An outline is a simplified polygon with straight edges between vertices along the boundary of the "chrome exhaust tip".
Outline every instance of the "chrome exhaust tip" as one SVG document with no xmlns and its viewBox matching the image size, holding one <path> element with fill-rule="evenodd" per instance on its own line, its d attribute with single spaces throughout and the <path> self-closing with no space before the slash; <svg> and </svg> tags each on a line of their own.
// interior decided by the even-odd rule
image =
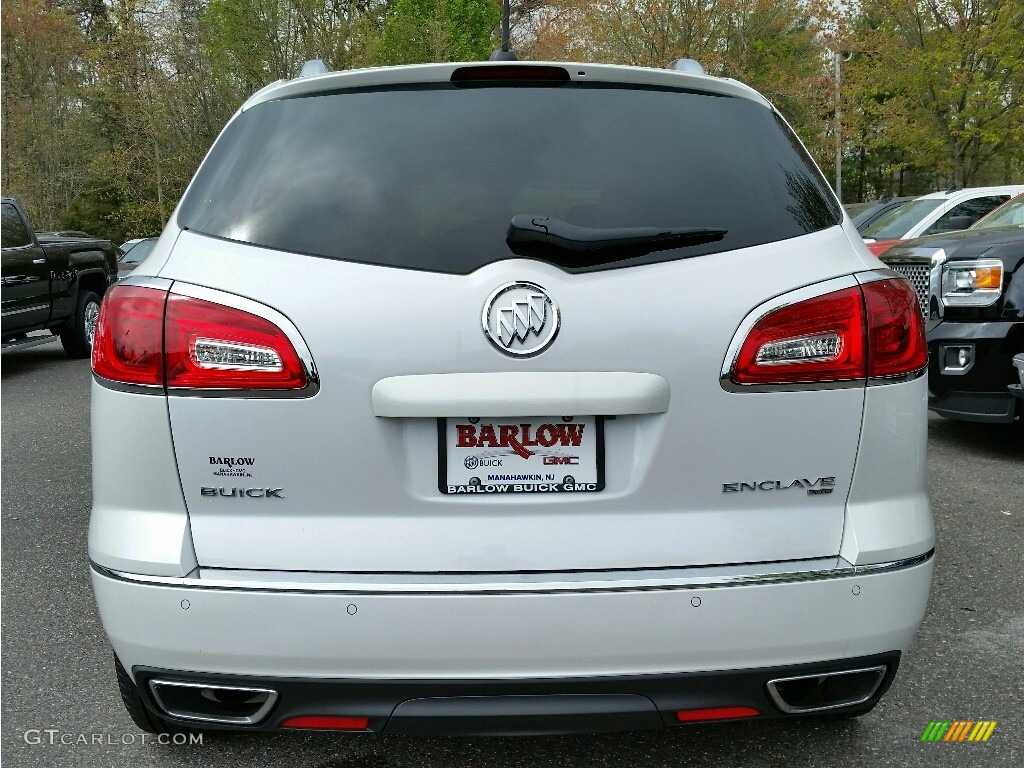
<svg viewBox="0 0 1024 768">
<path fill-rule="evenodd" d="M 885 678 L 887 666 L 882 665 L 872 667 L 785 678 L 773 679 L 767 683 L 767 690 L 772 700 L 781 711 L 788 714 L 810 713 L 857 705 L 867 702 L 875 695 Z"/>
<path fill-rule="evenodd" d="M 149 688 L 158 707 L 167 715 L 176 718 L 214 724 L 237 725 L 256 725 L 266 717 L 278 699 L 278 692 L 273 689 L 156 679 L 149 680 Z"/>
</svg>

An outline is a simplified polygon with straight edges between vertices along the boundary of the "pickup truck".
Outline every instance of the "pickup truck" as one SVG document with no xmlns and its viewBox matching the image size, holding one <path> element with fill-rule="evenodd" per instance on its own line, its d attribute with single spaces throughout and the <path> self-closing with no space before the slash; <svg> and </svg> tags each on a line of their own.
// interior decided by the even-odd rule
<svg viewBox="0 0 1024 768">
<path fill-rule="evenodd" d="M 1011 423 L 1019 416 L 1024 429 L 1024 396 L 1018 395 L 1019 374 L 1014 359 L 1024 354 L 1024 195 L 1003 206 L 970 229 L 902 242 L 886 251 L 880 259 L 915 285 L 925 317 L 929 355 L 929 409 L 949 419 L 989 423 Z"/>
<path fill-rule="evenodd" d="M 58 335 L 66 353 L 73 358 L 89 358 L 101 301 L 106 289 L 117 280 L 117 248 L 108 240 L 35 234 L 19 204 L 9 197 L 0 198 L 1 211 L 0 234 L 2 241 L 2 352 L 6 352 L 48 342 Z M 53 335 L 28 335 L 39 330 L 48 331 Z"/>
</svg>

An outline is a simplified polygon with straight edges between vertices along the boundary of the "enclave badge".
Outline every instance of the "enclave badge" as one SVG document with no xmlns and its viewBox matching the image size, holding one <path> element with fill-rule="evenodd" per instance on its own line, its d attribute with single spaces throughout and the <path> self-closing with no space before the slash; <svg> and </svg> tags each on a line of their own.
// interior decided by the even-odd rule
<svg viewBox="0 0 1024 768">
<path fill-rule="evenodd" d="M 755 492 L 760 491 L 787 490 L 794 487 L 807 489 L 807 495 L 825 495 L 833 493 L 836 479 L 833 475 L 827 477 L 818 477 L 813 480 L 807 479 L 794 479 L 790 481 L 772 480 L 724 483 L 722 487 L 723 493 L 729 493 L 751 491 Z"/>
<path fill-rule="evenodd" d="M 558 307 L 542 287 L 532 282 L 516 282 L 503 285 L 494 291 L 485 302 L 482 313 L 482 324 L 485 335 L 494 347 L 507 356 L 525 358 L 540 354 L 553 342 L 559 330 L 560 318 Z"/>
</svg>

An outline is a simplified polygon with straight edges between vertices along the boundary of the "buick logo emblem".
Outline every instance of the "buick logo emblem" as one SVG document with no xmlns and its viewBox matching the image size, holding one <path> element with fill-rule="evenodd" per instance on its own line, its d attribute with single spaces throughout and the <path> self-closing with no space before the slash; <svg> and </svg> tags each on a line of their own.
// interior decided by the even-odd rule
<svg viewBox="0 0 1024 768">
<path fill-rule="evenodd" d="M 530 357 L 541 353 L 554 341 L 559 329 L 560 317 L 558 307 L 542 287 L 531 282 L 514 282 L 501 286 L 490 295 L 484 304 L 482 315 L 483 330 L 491 344 L 502 353 L 514 357 Z"/>
</svg>

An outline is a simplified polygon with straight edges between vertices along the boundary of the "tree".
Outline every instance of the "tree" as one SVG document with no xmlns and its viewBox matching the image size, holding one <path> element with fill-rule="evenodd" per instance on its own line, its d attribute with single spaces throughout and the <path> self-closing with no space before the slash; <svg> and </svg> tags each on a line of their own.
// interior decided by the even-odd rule
<svg viewBox="0 0 1024 768">
<path fill-rule="evenodd" d="M 96 123 L 81 99 L 81 89 L 87 75 L 88 40 L 76 23 L 75 15 L 41 0 L 9 0 L 2 5 L 2 55 L 3 86 L 2 93 L 2 161 L 4 193 L 17 197 L 37 226 L 42 229 L 57 227 L 60 216 L 88 184 L 83 158 L 88 157 L 95 138 Z"/>
<path fill-rule="evenodd" d="M 864 115 L 866 146 L 891 148 L 900 156 L 899 166 L 931 167 L 940 178 L 966 187 L 984 180 L 1007 180 L 1024 172 L 1020 159 L 1024 136 L 1024 0 L 865 0 L 853 22 L 861 28 L 856 40 L 858 56 L 850 62 L 847 97 Z"/>
<path fill-rule="evenodd" d="M 371 63 L 383 65 L 452 61 L 471 61 L 486 60 L 495 46 L 494 32 L 500 21 L 500 10 L 494 0 L 392 0 L 383 15 L 379 42 L 370 43 L 368 58 Z"/>
</svg>

